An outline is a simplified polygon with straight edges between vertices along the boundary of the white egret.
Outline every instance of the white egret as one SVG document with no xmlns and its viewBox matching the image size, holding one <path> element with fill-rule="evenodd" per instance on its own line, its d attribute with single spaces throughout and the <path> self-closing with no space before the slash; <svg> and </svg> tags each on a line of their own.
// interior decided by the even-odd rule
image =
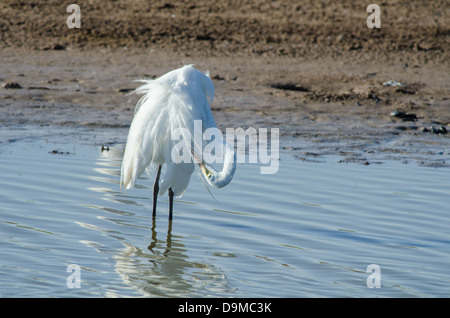
<svg viewBox="0 0 450 318">
<path fill-rule="evenodd" d="M 137 88 L 135 92 L 143 95 L 136 105 L 135 114 L 130 127 L 122 163 L 120 184 L 128 190 L 133 187 L 137 178 L 148 168 L 153 164 L 157 166 L 156 178 L 153 189 L 153 216 L 156 215 L 157 195 L 163 195 L 168 189 L 169 201 L 169 219 L 172 219 L 173 203 L 173 197 L 181 197 L 185 191 L 188 185 L 196 164 L 198 165 L 200 174 L 207 182 L 211 186 L 219 188 L 228 184 L 233 177 L 236 166 L 234 149 L 222 138 L 224 148 L 222 171 L 216 171 L 206 164 L 199 153 L 193 150 L 188 154 L 191 160 L 180 162 L 177 152 L 171 151 L 179 140 L 173 140 L 172 133 L 177 129 L 182 128 L 189 133 L 185 140 L 194 135 L 194 121 L 201 120 L 203 130 L 216 127 L 210 108 L 214 95 L 214 86 L 209 76 L 197 70 L 191 64 L 172 71 L 154 80 L 139 80 L 145 84 Z M 166 164 L 165 173 L 161 174 L 163 164 Z M 189 140 L 189 146 L 193 145 Z M 195 145 L 193 149 L 198 149 Z"/>
</svg>

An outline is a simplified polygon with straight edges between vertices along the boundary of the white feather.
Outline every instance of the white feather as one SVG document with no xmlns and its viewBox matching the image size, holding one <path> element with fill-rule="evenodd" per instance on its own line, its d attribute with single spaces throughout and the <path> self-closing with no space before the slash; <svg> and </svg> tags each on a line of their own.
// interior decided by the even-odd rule
<svg viewBox="0 0 450 318">
<path fill-rule="evenodd" d="M 121 185 L 128 189 L 133 187 L 138 177 L 152 164 L 160 165 L 167 164 L 166 169 L 161 181 L 159 195 L 164 194 L 168 188 L 172 188 L 174 195 L 178 197 L 182 195 L 187 187 L 194 169 L 194 161 L 179 163 L 175 163 L 171 157 L 172 148 L 177 141 L 171 139 L 172 131 L 178 128 L 186 128 L 193 137 L 194 125 L 194 120 L 201 120 L 203 130 L 216 126 L 210 107 L 214 97 L 214 86 L 210 78 L 196 69 L 190 64 L 179 69 L 174 70 L 154 80 L 139 80 L 145 84 L 136 89 L 135 93 L 144 94 L 137 104 L 134 117 L 130 127 L 123 159 L 121 173 Z M 213 175 L 202 174 L 210 185 L 220 187 L 229 183 L 233 177 L 235 166 L 235 161 L 228 152 L 225 156 L 224 170 L 218 173 L 214 171 Z M 218 179 L 222 181 L 216 183 Z"/>
</svg>

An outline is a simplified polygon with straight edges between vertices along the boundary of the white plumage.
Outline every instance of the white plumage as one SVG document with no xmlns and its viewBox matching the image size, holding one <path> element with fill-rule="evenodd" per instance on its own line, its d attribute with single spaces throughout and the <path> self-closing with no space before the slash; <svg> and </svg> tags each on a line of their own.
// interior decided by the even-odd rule
<svg viewBox="0 0 450 318">
<path fill-rule="evenodd" d="M 188 65 L 170 72 L 154 80 L 141 80 L 145 84 L 135 90 L 136 93 L 144 94 L 137 104 L 134 117 L 130 127 L 123 159 L 121 173 L 121 185 L 128 189 L 133 187 L 138 177 L 152 164 L 158 165 L 158 172 L 154 188 L 154 215 L 156 207 L 156 194 L 163 195 L 169 188 L 169 197 L 171 201 L 169 218 L 171 218 L 173 195 L 179 197 L 185 192 L 195 167 L 195 161 L 176 163 L 174 161 L 172 149 L 178 141 L 172 139 L 172 132 L 178 128 L 183 128 L 194 137 L 194 120 L 201 120 L 203 130 L 217 126 L 216 125 L 209 106 L 214 99 L 214 86 L 210 78 L 190 65 Z M 217 172 L 203 162 L 199 162 L 200 171 L 207 182 L 214 187 L 221 187 L 231 182 L 235 169 L 235 155 L 233 149 L 223 140 L 225 148 L 223 171 Z M 159 185 L 159 177 L 163 163 L 167 165 Z M 189 136 L 182 138 L 188 140 Z"/>
</svg>

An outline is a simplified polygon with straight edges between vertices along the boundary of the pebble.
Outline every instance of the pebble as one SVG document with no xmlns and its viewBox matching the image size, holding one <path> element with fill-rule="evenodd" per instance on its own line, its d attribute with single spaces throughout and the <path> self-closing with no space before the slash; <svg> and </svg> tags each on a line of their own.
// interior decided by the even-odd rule
<svg viewBox="0 0 450 318">
<path fill-rule="evenodd" d="M 441 125 L 439 126 L 421 127 L 420 126 L 419 131 L 426 132 L 430 132 L 436 134 L 443 135 L 447 133 L 448 132 L 445 126 Z"/>
<path fill-rule="evenodd" d="M 395 110 L 395 111 L 390 114 L 390 115 L 394 117 L 399 118 L 405 121 L 415 121 L 417 120 L 417 116 L 416 115 L 412 113 L 408 113 L 401 111 Z"/>
<path fill-rule="evenodd" d="M 401 83 L 397 81 L 389 80 L 391 81 L 387 81 L 382 84 L 385 86 L 392 86 L 396 87 L 397 86 L 401 87 L 405 86 Z"/>
<path fill-rule="evenodd" d="M 21 89 L 23 88 L 19 83 L 15 82 L 9 82 L 2 85 L 2 87 L 6 89 Z"/>
</svg>

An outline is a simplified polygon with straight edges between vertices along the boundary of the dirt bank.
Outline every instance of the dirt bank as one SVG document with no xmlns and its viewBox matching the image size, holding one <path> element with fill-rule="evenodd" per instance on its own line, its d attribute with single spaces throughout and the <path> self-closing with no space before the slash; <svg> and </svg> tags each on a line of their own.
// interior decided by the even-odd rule
<svg viewBox="0 0 450 318">
<path fill-rule="evenodd" d="M 81 3 L 81 29 L 69 29 L 66 24 L 66 5 L 55 1 L 3 1 L 0 5 L 0 123 L 3 129 L 17 125 L 51 125 L 98 128 L 107 127 L 117 128 L 120 133 L 110 138 L 116 142 L 125 141 L 123 133 L 129 125 L 138 96 L 127 94 L 138 85 L 132 80 L 142 77 L 155 77 L 184 64 L 193 63 L 201 70 L 209 70 L 216 87 L 216 99 L 211 107 L 219 127 L 278 127 L 283 137 L 282 148 L 294 150 L 303 158 L 310 159 L 322 154 L 340 154 L 345 160 L 372 163 L 388 157 L 404 160 L 416 159 L 426 164 L 445 165 L 450 159 L 449 137 L 450 123 L 449 6 L 447 1 L 381 1 L 381 29 L 369 29 L 366 25 L 366 5 L 359 1 L 301 1 L 222 1 L 212 4 L 208 1 L 185 2 L 155 1 L 88 1 Z"/>
</svg>

